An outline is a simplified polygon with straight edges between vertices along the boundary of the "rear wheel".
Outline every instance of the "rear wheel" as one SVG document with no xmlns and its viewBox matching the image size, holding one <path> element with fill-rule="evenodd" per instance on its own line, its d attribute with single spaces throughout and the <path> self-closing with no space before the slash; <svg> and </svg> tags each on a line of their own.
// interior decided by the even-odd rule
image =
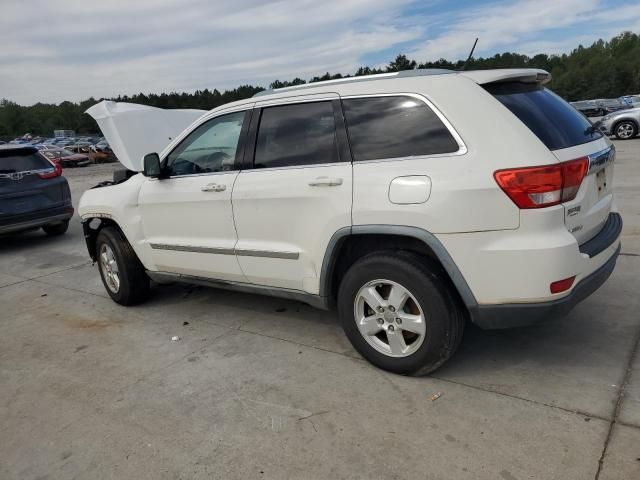
<svg viewBox="0 0 640 480">
<path fill-rule="evenodd" d="M 346 334 L 358 352 L 376 366 L 399 374 L 426 375 L 441 366 L 456 350 L 462 337 L 465 320 L 463 311 L 451 293 L 448 283 L 436 267 L 429 264 L 425 258 L 409 253 L 398 253 L 382 254 L 378 253 L 362 257 L 348 271 L 341 282 L 338 298 L 338 312 Z"/>
<path fill-rule="evenodd" d="M 103 284 L 107 292 L 114 301 L 122 305 L 134 305 L 142 302 L 148 297 L 150 289 L 150 281 L 143 266 L 130 245 L 121 232 L 113 227 L 105 227 L 99 233 L 96 242 L 96 249 L 98 257 L 98 264 Z"/>
<path fill-rule="evenodd" d="M 630 121 L 623 121 L 616 124 L 614 128 L 614 133 L 617 138 L 622 140 L 626 140 L 631 139 L 637 135 L 638 131 L 638 127 L 634 122 Z"/>
<path fill-rule="evenodd" d="M 42 228 L 45 233 L 50 236 L 56 236 L 64 234 L 68 229 L 69 223 L 69 219 L 61 222 L 53 224 L 45 225 Z"/>
</svg>

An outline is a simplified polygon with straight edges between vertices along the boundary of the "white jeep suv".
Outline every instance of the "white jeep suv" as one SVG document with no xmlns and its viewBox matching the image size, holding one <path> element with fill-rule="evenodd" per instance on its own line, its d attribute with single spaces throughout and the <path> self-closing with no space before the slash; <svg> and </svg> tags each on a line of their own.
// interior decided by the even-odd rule
<svg viewBox="0 0 640 480">
<path fill-rule="evenodd" d="M 621 219 L 612 202 L 614 147 L 583 115 L 543 86 L 550 78 L 546 71 L 526 69 L 455 72 L 443 70 L 421 70 L 328 81 L 263 92 L 252 98 L 224 105 L 201 116 L 159 154 L 146 154 L 137 174 L 123 182 L 86 191 L 79 204 L 89 253 L 97 263 L 107 292 L 118 304 L 129 305 L 143 301 L 149 294 L 151 282 L 183 281 L 295 299 L 323 308 L 336 308 L 344 330 L 356 349 L 373 364 L 396 373 L 419 375 L 434 371 L 458 348 L 467 319 L 485 329 L 521 326 L 567 313 L 573 306 L 597 289 L 613 271 L 620 248 Z"/>
</svg>

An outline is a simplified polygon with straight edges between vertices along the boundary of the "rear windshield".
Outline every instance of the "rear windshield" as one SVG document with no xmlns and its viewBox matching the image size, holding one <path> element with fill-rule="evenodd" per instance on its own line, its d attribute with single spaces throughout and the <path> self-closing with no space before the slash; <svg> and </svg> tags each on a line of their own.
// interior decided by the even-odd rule
<svg viewBox="0 0 640 480">
<path fill-rule="evenodd" d="M 596 139 L 601 138 L 602 134 L 596 129 L 591 128 L 591 123 L 573 107 L 551 91 L 537 84 L 528 84 L 516 82 L 486 84 L 484 88 L 505 106 L 515 115 L 551 150 L 561 149 L 587 143 Z"/>
<path fill-rule="evenodd" d="M 12 173 L 52 168 L 52 165 L 38 153 L 33 153 L 28 151 L 26 152 L 4 152 L 0 152 L 0 173 Z"/>
</svg>

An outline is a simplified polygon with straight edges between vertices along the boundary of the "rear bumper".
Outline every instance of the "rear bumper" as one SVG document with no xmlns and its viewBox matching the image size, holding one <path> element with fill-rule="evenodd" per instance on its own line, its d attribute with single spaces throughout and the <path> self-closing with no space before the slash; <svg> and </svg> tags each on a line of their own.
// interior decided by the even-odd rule
<svg viewBox="0 0 640 480">
<path fill-rule="evenodd" d="M 585 299 L 598 289 L 609 277 L 613 271 L 622 246 L 619 245 L 614 254 L 600 267 L 595 271 L 581 280 L 572 290 L 569 295 L 553 301 L 538 303 L 490 305 L 478 305 L 470 311 L 473 322 L 484 329 L 499 329 L 526 326 L 558 318 L 567 314 L 580 302 Z"/>
<path fill-rule="evenodd" d="M 1 220 L 0 225 L 0 234 L 15 232 L 41 227 L 48 224 L 57 223 L 68 220 L 73 216 L 74 210 L 70 204 L 65 206 L 33 212 L 20 215 L 16 215 Z"/>
</svg>

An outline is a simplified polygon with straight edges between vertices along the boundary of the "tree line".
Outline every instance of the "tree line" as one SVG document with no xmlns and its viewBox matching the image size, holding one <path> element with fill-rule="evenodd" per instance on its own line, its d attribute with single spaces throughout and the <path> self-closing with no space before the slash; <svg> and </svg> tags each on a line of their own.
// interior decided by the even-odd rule
<svg viewBox="0 0 640 480">
<path fill-rule="evenodd" d="M 579 46 L 568 54 L 550 55 L 542 53 L 532 56 L 514 53 L 504 53 L 485 58 L 473 58 L 466 64 L 466 69 L 520 68 L 524 67 L 545 69 L 553 75 L 549 87 L 569 101 L 598 98 L 612 98 L 628 94 L 640 94 L 640 35 L 630 32 L 625 32 L 607 41 L 599 40 L 587 47 Z M 77 103 L 64 101 L 57 105 L 40 103 L 30 106 L 21 106 L 7 99 L 0 100 L 0 137 L 7 138 L 28 133 L 51 136 L 54 129 L 72 129 L 79 133 L 94 133 L 99 131 L 95 121 L 83 112 L 101 99 L 90 98 Z M 180 92 L 121 95 L 110 100 L 137 103 L 163 108 L 189 108 L 209 110 L 226 103 L 250 97 L 265 89 L 261 86 L 243 85 L 231 90 L 205 89 L 190 93 Z M 383 68 L 360 67 L 353 74 L 328 73 L 308 79 L 309 83 L 326 80 L 422 68 L 441 68 L 459 70 L 466 63 L 462 59 L 454 62 L 443 59 L 432 62 L 419 63 L 401 54 Z M 268 88 L 277 88 L 308 83 L 305 79 L 295 78 L 288 81 L 274 80 Z"/>
</svg>

